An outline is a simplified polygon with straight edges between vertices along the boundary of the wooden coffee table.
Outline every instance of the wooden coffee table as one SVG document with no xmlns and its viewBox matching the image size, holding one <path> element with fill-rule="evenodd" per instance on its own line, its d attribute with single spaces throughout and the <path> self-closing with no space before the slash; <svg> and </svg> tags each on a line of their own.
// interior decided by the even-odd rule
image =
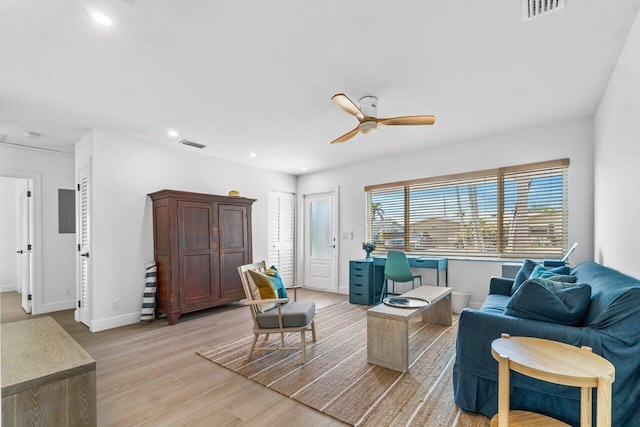
<svg viewBox="0 0 640 427">
<path fill-rule="evenodd" d="M 393 307 L 382 304 L 375 306 L 367 311 L 367 362 L 402 372 L 409 372 L 409 320 L 421 313 L 423 322 L 428 322 L 448 325 L 452 325 L 451 296 L 452 289 L 448 288 L 432 286 L 421 286 L 400 296 L 425 299 L 432 302 L 427 306 L 416 308 L 401 308 Z"/>
</svg>

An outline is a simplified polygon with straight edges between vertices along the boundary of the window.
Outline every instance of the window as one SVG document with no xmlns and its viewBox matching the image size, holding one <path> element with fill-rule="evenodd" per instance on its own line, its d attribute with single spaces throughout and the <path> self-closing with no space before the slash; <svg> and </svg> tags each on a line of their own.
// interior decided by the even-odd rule
<svg viewBox="0 0 640 427">
<path fill-rule="evenodd" d="M 568 248 L 568 187 L 569 159 L 553 161 L 395 183 L 383 184 L 365 187 L 367 199 L 367 240 L 375 243 L 378 251 L 401 250 L 408 252 L 456 256 L 502 258 L 560 258 Z"/>
</svg>

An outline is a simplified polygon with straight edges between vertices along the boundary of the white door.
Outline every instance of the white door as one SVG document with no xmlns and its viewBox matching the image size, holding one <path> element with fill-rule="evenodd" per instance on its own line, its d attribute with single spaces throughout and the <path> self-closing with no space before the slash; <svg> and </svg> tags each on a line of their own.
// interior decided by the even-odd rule
<svg viewBox="0 0 640 427">
<path fill-rule="evenodd" d="M 268 196 L 269 210 L 268 258 L 267 263 L 267 267 L 274 265 L 278 268 L 279 272 L 282 277 L 285 285 L 294 285 L 294 225 L 295 205 L 294 194 L 274 191 L 270 191 Z"/>
<path fill-rule="evenodd" d="M 78 219 L 78 252 L 77 295 L 79 296 L 77 312 L 78 314 L 76 319 L 90 327 L 91 316 L 90 307 L 91 264 L 90 259 L 90 165 L 88 163 L 78 170 L 78 189 L 77 193 Z"/>
<path fill-rule="evenodd" d="M 337 230 L 335 218 L 336 206 L 336 198 L 334 192 L 317 194 L 304 196 L 304 227 L 305 231 L 304 238 L 305 249 L 304 254 L 305 263 L 304 280 L 304 286 L 316 289 L 337 292 L 336 269 L 336 238 Z"/>
<path fill-rule="evenodd" d="M 32 185 L 31 180 L 24 180 L 25 184 L 19 184 L 24 188 L 21 190 L 20 203 L 20 238 L 21 242 L 20 253 L 20 276 L 21 284 L 22 306 L 26 313 L 32 313 L 33 277 L 33 220 Z"/>
</svg>

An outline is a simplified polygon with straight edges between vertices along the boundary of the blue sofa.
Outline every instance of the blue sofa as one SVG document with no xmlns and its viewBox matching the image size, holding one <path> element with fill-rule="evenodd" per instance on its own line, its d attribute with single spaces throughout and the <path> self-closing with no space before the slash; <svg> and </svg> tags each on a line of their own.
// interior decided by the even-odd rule
<svg viewBox="0 0 640 427">
<path fill-rule="evenodd" d="M 505 314 L 512 295 L 513 279 L 491 277 L 489 295 L 479 310 L 466 309 L 460 314 L 456 348 L 456 359 L 453 371 L 453 382 L 455 403 L 464 410 L 481 413 L 491 417 L 497 413 L 497 390 L 498 364 L 493 358 L 490 350 L 491 342 L 505 332 L 513 336 L 528 336 L 549 339 L 577 346 L 589 346 L 596 353 L 610 361 L 615 367 L 615 381 L 612 387 L 612 426 L 640 426 L 640 281 L 609 268 L 590 262 L 580 264 L 570 271 L 570 275 L 575 276 L 578 283 L 591 285 L 591 295 L 584 318 L 577 324 L 572 326 L 512 316 Z M 536 380 L 516 373 L 511 373 L 511 408 L 532 411 L 548 415 L 572 425 L 579 425 L 580 392 L 578 388 L 561 386 Z M 593 412 L 596 412 L 596 397 L 594 392 Z"/>
</svg>

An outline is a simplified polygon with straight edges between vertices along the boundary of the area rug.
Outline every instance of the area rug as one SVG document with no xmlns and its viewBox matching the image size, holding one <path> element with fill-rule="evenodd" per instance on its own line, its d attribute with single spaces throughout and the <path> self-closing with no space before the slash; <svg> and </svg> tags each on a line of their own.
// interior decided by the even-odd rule
<svg viewBox="0 0 640 427">
<path fill-rule="evenodd" d="M 491 423 L 485 416 L 461 411 L 453 402 L 452 371 L 455 355 L 455 340 L 457 328 L 457 315 L 452 327 L 421 322 L 420 316 L 410 322 L 410 373 L 402 373 L 367 363 L 366 344 L 366 307 L 345 302 L 319 309 L 316 315 L 317 343 L 310 342 L 310 333 L 307 340 L 307 364 L 301 365 L 300 350 L 254 352 L 251 362 L 245 361 L 251 336 L 197 353 L 203 357 L 293 399 L 351 425 L 360 426 L 433 426 L 484 427 Z M 287 339 L 287 344 L 293 346 L 299 345 L 299 334 L 294 334 Z M 268 344 L 279 345 L 279 335 L 269 337 Z"/>
</svg>

